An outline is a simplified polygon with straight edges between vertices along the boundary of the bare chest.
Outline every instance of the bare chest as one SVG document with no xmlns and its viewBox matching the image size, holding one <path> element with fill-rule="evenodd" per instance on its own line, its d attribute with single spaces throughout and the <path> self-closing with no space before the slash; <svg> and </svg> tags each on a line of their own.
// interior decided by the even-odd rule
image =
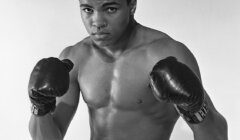
<svg viewBox="0 0 240 140">
<path fill-rule="evenodd" d="M 80 85 L 84 101 L 86 102 L 89 107 L 95 108 L 99 108 L 103 107 L 110 106 L 120 109 L 132 110 L 149 106 L 150 105 L 156 103 L 156 100 L 152 94 L 150 89 L 148 85 L 149 83 L 149 74 L 151 67 L 146 56 L 143 54 L 138 54 L 136 55 L 130 55 L 123 57 L 116 61 L 112 63 L 106 62 L 100 59 L 99 57 L 95 56 L 88 61 L 82 70 L 81 74 L 78 78 Z"/>
</svg>

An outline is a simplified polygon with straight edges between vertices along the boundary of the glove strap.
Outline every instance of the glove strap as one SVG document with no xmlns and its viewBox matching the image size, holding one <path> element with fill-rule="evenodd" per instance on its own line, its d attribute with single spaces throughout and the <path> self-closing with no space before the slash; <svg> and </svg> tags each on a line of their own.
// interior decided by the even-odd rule
<svg viewBox="0 0 240 140">
<path fill-rule="evenodd" d="M 207 115 L 208 109 L 207 104 L 204 102 L 202 106 L 199 111 L 195 112 L 193 112 L 187 111 L 178 106 L 176 106 L 176 109 L 180 115 L 181 116 L 188 122 L 192 124 L 197 124 L 203 122 L 203 121 Z"/>
<path fill-rule="evenodd" d="M 55 109 L 55 102 L 52 103 L 48 105 L 42 106 L 41 107 L 34 104 L 31 105 L 31 113 L 36 116 L 43 116 L 49 113 L 54 111 Z"/>
</svg>

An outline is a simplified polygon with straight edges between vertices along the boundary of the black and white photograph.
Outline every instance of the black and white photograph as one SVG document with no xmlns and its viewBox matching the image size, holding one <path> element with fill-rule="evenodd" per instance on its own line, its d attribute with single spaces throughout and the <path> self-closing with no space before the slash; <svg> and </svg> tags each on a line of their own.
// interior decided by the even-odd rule
<svg viewBox="0 0 240 140">
<path fill-rule="evenodd" d="M 234 0 L 0 0 L 0 31 L 1 87 L 2 91 L 0 100 L 1 112 L 0 139 L 13 140 L 239 140 L 238 132 L 240 128 L 240 88 L 240 0 Z"/>
</svg>

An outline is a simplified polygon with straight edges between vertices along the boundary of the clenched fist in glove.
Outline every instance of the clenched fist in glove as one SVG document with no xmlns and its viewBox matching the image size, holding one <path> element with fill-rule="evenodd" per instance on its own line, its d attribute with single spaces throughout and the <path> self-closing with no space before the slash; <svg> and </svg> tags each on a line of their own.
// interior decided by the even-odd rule
<svg viewBox="0 0 240 140">
<path fill-rule="evenodd" d="M 150 87 L 152 88 L 154 96 L 159 100 L 169 102 L 175 104 L 178 111 L 183 117 L 186 120 L 190 123 L 199 123 L 203 121 L 206 116 L 207 112 L 207 107 L 204 101 L 204 90 L 202 85 L 199 79 L 185 64 L 178 62 L 175 57 L 168 57 L 165 59 L 161 60 L 154 66 L 152 71 L 150 74 Z"/>
<path fill-rule="evenodd" d="M 35 115 L 42 116 L 54 110 L 55 108 L 56 101 L 56 97 L 59 97 L 64 95 L 67 91 L 69 87 L 69 73 L 73 67 L 73 63 L 70 60 L 66 59 L 62 60 L 62 61 L 57 58 L 49 57 L 51 58 L 46 58 L 39 61 L 34 68 L 30 76 L 29 84 L 28 87 L 28 91 L 31 103 L 32 103 L 32 113 Z"/>
</svg>

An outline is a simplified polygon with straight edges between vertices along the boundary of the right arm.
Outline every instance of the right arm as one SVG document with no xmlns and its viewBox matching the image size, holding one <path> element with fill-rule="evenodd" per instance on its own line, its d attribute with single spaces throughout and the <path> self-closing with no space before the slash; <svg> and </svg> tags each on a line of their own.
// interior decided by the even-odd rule
<svg viewBox="0 0 240 140">
<path fill-rule="evenodd" d="M 66 133 L 68 127 L 76 111 L 78 105 L 79 99 L 80 90 L 77 79 L 77 71 L 78 65 L 77 67 L 75 63 L 74 66 L 69 75 L 70 75 L 69 88 L 67 92 L 62 96 L 56 98 L 56 107 L 54 111 L 43 116 L 40 116 L 32 115 L 30 119 L 29 125 L 29 129 L 31 136 L 33 140 L 62 140 L 64 137 Z M 68 59 L 72 60 L 70 57 L 70 47 L 67 47 L 61 54 L 59 58 L 60 59 L 64 59 L 68 58 Z"/>
<path fill-rule="evenodd" d="M 44 116 L 38 117 L 34 115 L 31 116 L 29 124 L 29 131 L 33 140 L 52 140 L 62 140 L 63 138 L 63 137 L 59 129 L 56 125 L 51 114 L 47 114 Z"/>
</svg>

